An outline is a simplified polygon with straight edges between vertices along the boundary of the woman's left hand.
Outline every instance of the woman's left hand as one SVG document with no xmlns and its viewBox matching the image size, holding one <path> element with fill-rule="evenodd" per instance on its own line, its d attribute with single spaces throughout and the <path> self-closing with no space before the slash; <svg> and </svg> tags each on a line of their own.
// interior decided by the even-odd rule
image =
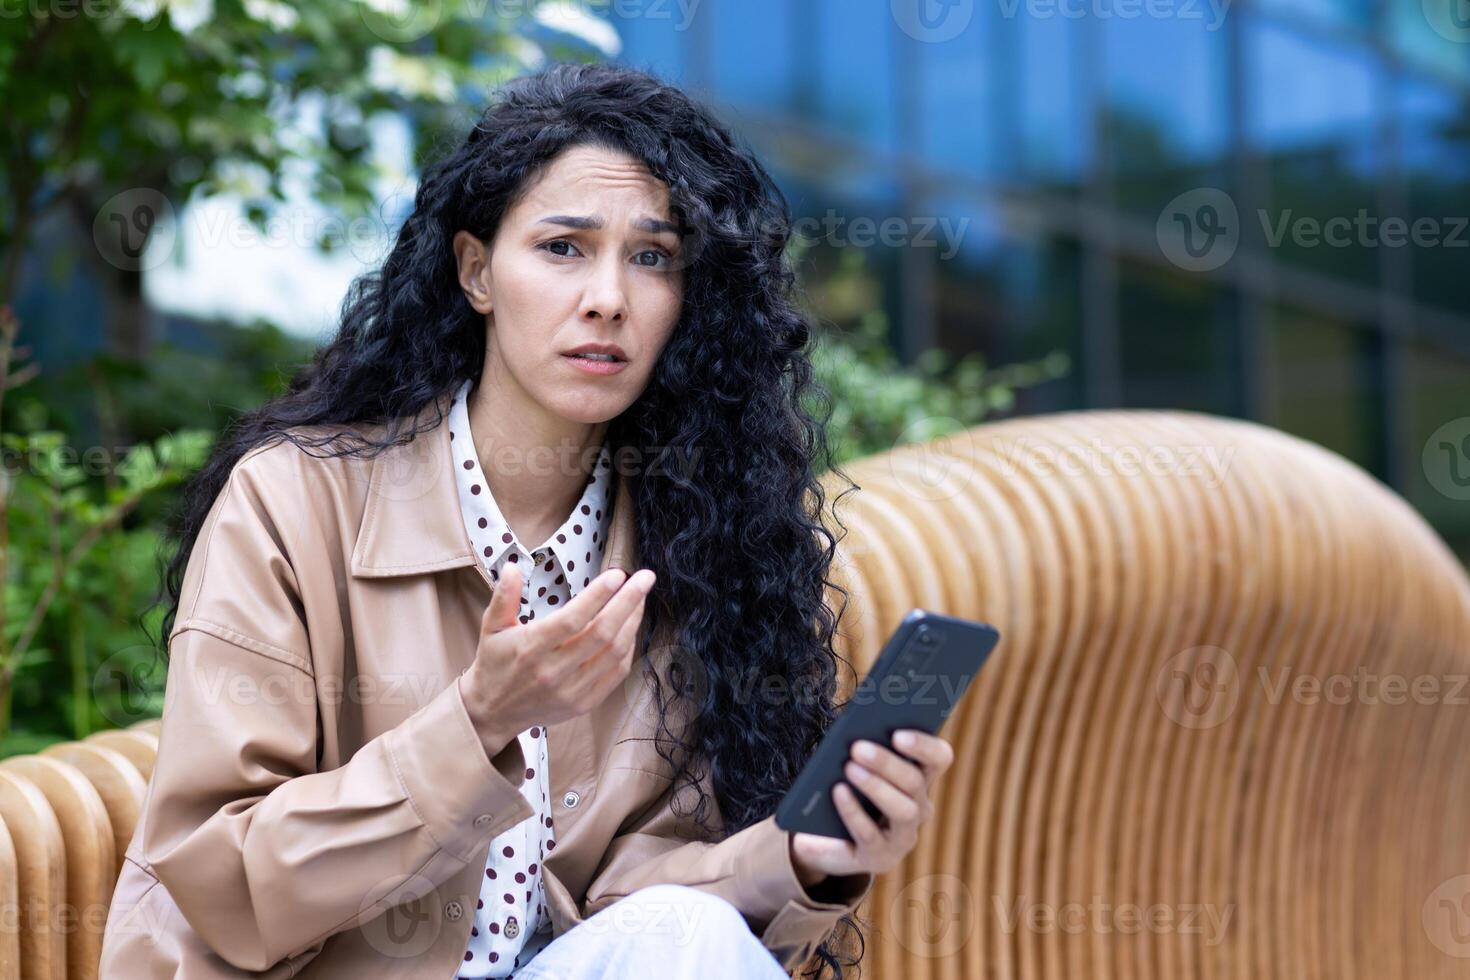
<svg viewBox="0 0 1470 980">
<path fill-rule="evenodd" d="M 936 779 L 951 765 L 955 753 L 945 739 L 921 730 L 899 729 L 894 733 L 893 749 L 864 740 L 855 742 L 843 773 L 883 813 L 884 825 L 872 819 L 846 783 L 839 782 L 833 789 L 834 803 L 853 841 L 800 832 L 791 833 L 792 858 L 799 878 L 808 888 L 829 875 L 847 875 L 865 872 L 882 873 L 894 868 L 915 845 L 920 826 L 932 817 L 934 808 L 928 794 Z M 877 751 L 870 757 L 864 756 L 864 745 Z M 916 761 L 910 763 L 898 751 Z"/>
</svg>

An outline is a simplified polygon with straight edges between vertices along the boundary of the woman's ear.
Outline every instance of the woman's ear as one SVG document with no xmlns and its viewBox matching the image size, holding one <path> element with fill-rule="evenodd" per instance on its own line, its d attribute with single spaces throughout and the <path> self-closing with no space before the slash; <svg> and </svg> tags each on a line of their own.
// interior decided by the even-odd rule
<svg viewBox="0 0 1470 980">
<path fill-rule="evenodd" d="M 455 233 L 452 242 L 457 264 L 458 280 L 472 308 L 482 314 L 488 314 L 492 311 L 489 253 L 481 240 L 467 231 L 461 230 Z"/>
</svg>

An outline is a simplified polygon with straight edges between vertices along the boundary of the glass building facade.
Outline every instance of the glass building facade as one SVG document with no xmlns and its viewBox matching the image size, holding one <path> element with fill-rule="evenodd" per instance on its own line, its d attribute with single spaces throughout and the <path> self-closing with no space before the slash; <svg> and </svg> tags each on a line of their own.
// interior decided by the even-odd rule
<svg viewBox="0 0 1470 980">
<path fill-rule="evenodd" d="M 1066 350 L 1074 365 L 1067 376 L 1020 394 L 1019 412 L 1099 407 L 1180 408 L 1254 419 L 1320 443 L 1351 459 L 1407 497 L 1466 560 L 1470 560 L 1470 92 L 1470 0 L 705 0 L 690 4 L 629 0 L 608 9 L 625 46 L 617 60 L 650 68 L 713 104 L 771 168 L 799 219 L 841 221 L 820 248 L 853 247 L 857 219 L 897 219 L 911 239 L 863 244 L 904 358 L 934 346 L 1006 363 Z"/>
</svg>

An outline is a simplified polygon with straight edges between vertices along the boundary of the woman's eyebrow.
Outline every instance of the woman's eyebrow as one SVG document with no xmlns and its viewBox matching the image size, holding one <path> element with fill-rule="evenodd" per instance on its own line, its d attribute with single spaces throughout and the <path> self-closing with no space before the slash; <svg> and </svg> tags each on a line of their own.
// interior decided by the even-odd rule
<svg viewBox="0 0 1470 980">
<path fill-rule="evenodd" d="M 600 215 L 551 215 L 539 219 L 538 224 L 554 224 L 582 230 L 595 230 L 603 228 L 604 220 Z M 634 229 L 647 232 L 679 234 L 679 227 L 671 222 L 648 216 L 643 216 L 634 221 Z"/>
</svg>

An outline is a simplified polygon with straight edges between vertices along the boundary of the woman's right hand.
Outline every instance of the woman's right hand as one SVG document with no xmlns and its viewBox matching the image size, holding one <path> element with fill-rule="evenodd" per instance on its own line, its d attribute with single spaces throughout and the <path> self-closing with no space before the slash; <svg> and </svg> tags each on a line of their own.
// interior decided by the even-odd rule
<svg viewBox="0 0 1470 980">
<path fill-rule="evenodd" d="M 470 716 L 491 755 L 533 725 L 550 725 L 590 711 L 626 678 L 631 666 L 646 596 L 655 581 L 655 573 L 642 568 L 630 577 L 620 569 L 605 570 L 553 615 L 521 624 L 518 620 L 523 579 L 517 564 L 505 563 L 484 616 L 475 660 L 459 680 Z"/>
</svg>

